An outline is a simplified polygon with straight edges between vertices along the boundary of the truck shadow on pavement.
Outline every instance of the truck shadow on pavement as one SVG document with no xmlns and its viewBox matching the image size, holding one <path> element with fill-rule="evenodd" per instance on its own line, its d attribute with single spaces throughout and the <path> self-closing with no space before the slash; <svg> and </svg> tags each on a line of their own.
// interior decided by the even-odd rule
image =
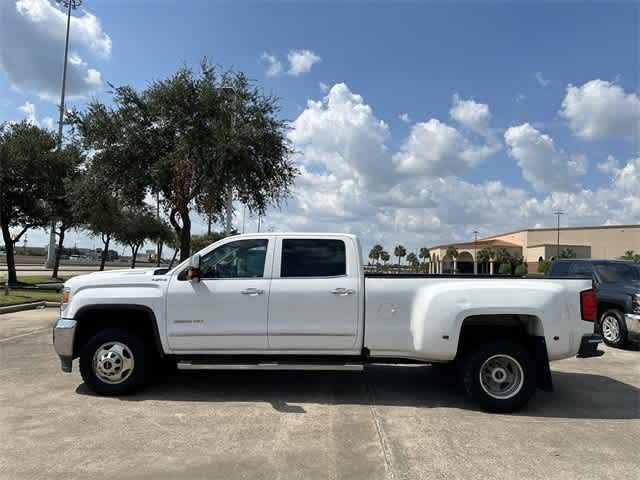
<svg viewBox="0 0 640 480">
<path fill-rule="evenodd" d="M 146 400 L 187 402 L 267 402 L 278 412 L 305 414 L 304 404 L 400 406 L 423 408 L 449 408 L 478 411 L 478 407 L 465 397 L 450 369 L 440 366 L 394 366 L 376 365 L 367 367 L 364 372 L 327 372 L 169 371 L 139 394 L 118 397 L 123 401 L 141 402 Z M 553 371 L 555 392 L 549 393 L 539 390 L 526 407 L 514 415 L 536 417 L 602 419 L 640 419 L 640 390 L 631 385 L 603 376 L 594 374 L 561 372 Z M 95 395 L 82 383 L 76 390 L 78 394 Z"/>
</svg>

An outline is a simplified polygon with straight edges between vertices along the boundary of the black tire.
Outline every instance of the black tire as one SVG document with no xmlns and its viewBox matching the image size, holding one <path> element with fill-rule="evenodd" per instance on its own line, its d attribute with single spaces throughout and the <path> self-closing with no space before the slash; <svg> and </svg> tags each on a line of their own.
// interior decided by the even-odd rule
<svg viewBox="0 0 640 480">
<path fill-rule="evenodd" d="M 535 393 L 537 385 L 536 372 L 536 363 L 533 354 L 522 345 L 513 341 L 501 340 L 476 346 L 466 355 L 461 366 L 464 391 L 467 395 L 476 402 L 486 411 L 502 413 L 515 411 L 523 407 Z M 514 386 L 512 392 L 497 393 L 492 396 L 485 388 L 491 391 L 491 387 L 483 386 L 480 377 L 483 366 L 491 357 L 508 363 L 515 361 L 513 370 L 520 376 L 521 380 L 512 382 Z"/>
<path fill-rule="evenodd" d="M 81 350 L 79 363 L 81 376 L 88 388 L 99 395 L 113 396 L 130 394 L 141 388 L 145 384 L 146 376 L 147 358 L 144 344 L 136 334 L 125 329 L 117 328 L 109 328 L 99 332 L 87 342 Z M 125 379 L 116 383 L 110 383 L 101 379 L 94 369 L 94 356 L 101 347 L 116 342 L 127 347 L 127 358 L 131 357 L 133 361 L 133 368 L 122 373 L 127 375 Z M 115 363 L 119 360 L 116 358 Z"/>
<path fill-rule="evenodd" d="M 610 346 L 618 348 L 624 348 L 627 344 L 628 333 L 623 315 L 619 310 L 613 309 L 604 311 L 598 321 L 598 328 L 603 337 L 605 343 Z M 604 332 L 605 328 L 603 325 L 605 319 L 617 323 L 618 333 L 617 338 L 613 338 L 609 332 L 612 331 Z"/>
</svg>

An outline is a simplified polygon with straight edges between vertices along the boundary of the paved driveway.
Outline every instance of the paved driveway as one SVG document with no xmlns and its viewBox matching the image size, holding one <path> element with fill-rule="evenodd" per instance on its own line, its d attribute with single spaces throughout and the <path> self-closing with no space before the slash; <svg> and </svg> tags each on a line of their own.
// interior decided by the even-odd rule
<svg viewBox="0 0 640 480">
<path fill-rule="evenodd" d="M 138 396 L 108 399 L 92 395 L 83 385 L 76 368 L 72 375 L 60 373 L 57 358 L 52 350 L 50 326 L 57 312 L 51 309 L 0 315 L 0 478 L 126 479 L 130 478 L 167 479 L 370 479 L 635 479 L 639 469 L 640 421 L 640 352 L 607 349 L 605 357 L 584 360 L 572 359 L 553 363 L 555 394 L 539 392 L 527 408 L 517 415 L 492 415 L 478 411 L 466 401 L 448 376 L 436 367 L 373 367 L 362 373 L 177 372 Z"/>
</svg>

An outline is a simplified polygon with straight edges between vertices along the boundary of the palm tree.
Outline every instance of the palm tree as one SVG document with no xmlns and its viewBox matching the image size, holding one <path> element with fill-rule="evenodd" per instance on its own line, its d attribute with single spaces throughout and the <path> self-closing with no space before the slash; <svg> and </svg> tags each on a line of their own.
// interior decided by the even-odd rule
<svg viewBox="0 0 640 480">
<path fill-rule="evenodd" d="M 430 256 L 430 252 L 428 248 L 426 247 L 420 247 L 418 257 L 422 259 L 424 263 L 425 267 L 425 273 L 427 272 L 428 264 L 426 260 L 431 257 Z"/>
<path fill-rule="evenodd" d="M 634 250 L 627 250 L 624 255 L 620 257 L 620 259 L 627 260 L 634 260 Z"/>
<path fill-rule="evenodd" d="M 384 248 L 380 245 L 374 245 L 370 251 L 368 257 L 376 263 L 379 263 L 380 255 Z"/>
<path fill-rule="evenodd" d="M 380 258 L 384 263 L 384 267 L 386 267 L 386 263 L 389 261 L 390 257 L 389 253 L 383 250 L 380 254 Z"/>
<path fill-rule="evenodd" d="M 410 264 L 411 265 L 413 270 L 415 270 L 418 265 L 419 267 L 419 262 L 418 258 L 414 252 L 410 252 L 407 256 L 407 260 Z"/>
<path fill-rule="evenodd" d="M 394 250 L 394 254 L 398 259 L 398 271 L 400 271 L 400 264 L 401 260 L 406 254 L 406 248 L 401 245 L 397 245 Z"/>
</svg>

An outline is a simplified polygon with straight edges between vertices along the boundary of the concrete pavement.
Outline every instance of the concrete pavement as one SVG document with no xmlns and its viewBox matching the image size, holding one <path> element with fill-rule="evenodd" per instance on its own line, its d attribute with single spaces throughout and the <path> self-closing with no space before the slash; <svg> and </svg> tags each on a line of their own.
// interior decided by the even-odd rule
<svg viewBox="0 0 640 480">
<path fill-rule="evenodd" d="M 514 415 L 494 415 L 481 412 L 463 398 L 452 379 L 437 367 L 408 366 L 404 367 L 378 366 L 368 368 L 365 373 L 175 372 L 137 396 L 117 398 L 94 397 L 82 383 L 75 364 L 73 374 L 62 374 L 51 346 L 50 327 L 58 311 L 50 309 L 0 315 L 0 479 L 60 478 L 247 479 L 588 479 L 625 479 L 637 476 L 640 439 L 640 352 L 608 349 L 604 357 L 583 360 L 571 359 L 552 364 L 556 393 L 538 392 L 526 410 Z"/>
</svg>

